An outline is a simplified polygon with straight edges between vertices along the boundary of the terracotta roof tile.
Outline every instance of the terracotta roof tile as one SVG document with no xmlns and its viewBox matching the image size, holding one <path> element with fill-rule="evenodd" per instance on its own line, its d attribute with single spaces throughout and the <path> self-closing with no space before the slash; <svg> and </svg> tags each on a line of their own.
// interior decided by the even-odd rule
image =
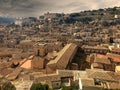
<svg viewBox="0 0 120 90">
<path fill-rule="evenodd" d="M 107 59 L 109 57 L 105 56 L 107 55 L 97 54 L 97 58 L 102 58 Z"/>
<path fill-rule="evenodd" d="M 77 45 L 73 44 L 67 44 L 59 53 L 59 54 L 55 59 L 55 60 L 50 61 L 47 65 L 51 68 L 52 68 L 55 69 L 53 68 L 60 69 L 65 69 L 67 66 L 69 62 L 70 62 L 74 55 L 77 50 Z"/>
<path fill-rule="evenodd" d="M 105 80 L 105 81 L 118 81 L 113 77 L 114 76 L 114 72 L 110 72 L 110 71 L 98 71 L 96 70 L 97 71 L 89 70 L 89 72 L 87 71 L 87 73 L 89 78 L 96 78 L 96 79 Z M 91 72 L 90 71 L 91 71 Z M 90 72 L 90 73 L 89 72 Z"/>
<path fill-rule="evenodd" d="M 113 62 L 120 62 L 120 55 L 116 54 L 109 53 L 107 54 L 108 58 L 111 58 Z"/>
<path fill-rule="evenodd" d="M 112 64 L 111 63 L 109 59 L 100 58 L 97 58 L 93 61 L 96 63 L 108 64 Z"/>
</svg>

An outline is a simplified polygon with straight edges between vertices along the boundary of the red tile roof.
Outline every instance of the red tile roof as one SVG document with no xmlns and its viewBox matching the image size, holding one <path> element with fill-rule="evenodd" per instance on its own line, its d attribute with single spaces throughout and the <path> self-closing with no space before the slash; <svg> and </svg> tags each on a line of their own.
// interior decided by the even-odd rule
<svg viewBox="0 0 120 90">
<path fill-rule="evenodd" d="M 120 62 L 120 55 L 116 54 L 109 53 L 107 54 L 108 58 L 111 58 L 113 62 L 117 62 L 116 63 Z"/>
<path fill-rule="evenodd" d="M 107 55 L 97 54 L 97 58 L 102 58 L 107 59 L 109 57 L 105 56 Z"/>
</svg>

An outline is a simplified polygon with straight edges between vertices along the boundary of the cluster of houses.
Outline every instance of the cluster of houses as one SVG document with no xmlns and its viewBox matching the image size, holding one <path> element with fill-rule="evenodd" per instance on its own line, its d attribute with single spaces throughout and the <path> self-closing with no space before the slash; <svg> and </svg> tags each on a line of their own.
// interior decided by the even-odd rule
<svg viewBox="0 0 120 90">
<path fill-rule="evenodd" d="M 101 48 L 97 49 L 98 46 L 94 47 L 88 47 L 82 46 L 84 47 L 79 47 L 78 45 L 71 43 L 66 45 L 62 48 L 60 50 L 60 47 L 52 50 L 52 52 L 50 52 L 47 48 L 49 44 L 43 43 L 37 43 L 35 44 L 34 45 L 34 53 L 26 58 L 20 59 L 21 60 L 10 60 L 10 58 L 12 59 L 13 55 L 15 57 L 15 55 L 9 54 L 7 54 L 7 53 L 2 56 L 6 57 L 7 55 L 8 59 L 7 61 L 3 60 L 0 63 L 0 76 L 1 78 L 5 78 L 10 81 L 12 85 L 14 85 L 17 90 L 30 90 L 31 86 L 35 83 L 40 83 L 49 85 L 50 88 L 59 89 L 64 86 L 75 86 L 79 87 L 79 83 L 81 79 L 82 87 L 105 88 L 108 89 L 116 89 L 120 88 L 120 55 L 115 53 L 112 53 L 104 47 L 101 46 Z M 20 51 L 16 49 L 16 52 L 20 53 Z M 12 52 L 12 50 L 9 50 L 9 52 Z M 30 83 L 25 83 L 25 82 L 29 82 Z M 94 50 L 92 51 L 89 50 Z"/>
<path fill-rule="evenodd" d="M 62 14 L 56 13 L 47 13 L 42 16 L 36 18 L 36 17 L 23 18 L 17 19 L 14 23 L 6 25 L 0 25 L 0 79 L 4 78 L 11 82 L 12 85 L 18 90 L 30 90 L 31 86 L 36 83 L 48 84 L 50 88 L 59 89 L 63 86 L 75 86 L 79 87 L 79 83 L 81 82 L 83 87 L 89 87 L 111 89 L 119 89 L 120 87 L 120 38 L 120 26 L 117 22 L 119 21 L 119 15 L 110 15 L 109 17 L 105 17 L 108 15 L 107 11 L 102 10 L 101 18 L 94 19 L 100 14 L 96 11 L 92 12 L 88 11 L 79 13 L 66 14 L 60 13 Z M 102 25 L 106 23 L 102 20 L 104 19 L 107 22 L 111 23 L 116 22 L 116 25 L 110 25 L 108 26 Z M 88 22 L 84 22 L 84 18 L 91 20 Z M 0 87 L 3 85 L 2 80 L 0 80 Z M 75 20 L 71 21 L 71 18 Z M 91 15 L 91 17 L 88 16 Z"/>
</svg>

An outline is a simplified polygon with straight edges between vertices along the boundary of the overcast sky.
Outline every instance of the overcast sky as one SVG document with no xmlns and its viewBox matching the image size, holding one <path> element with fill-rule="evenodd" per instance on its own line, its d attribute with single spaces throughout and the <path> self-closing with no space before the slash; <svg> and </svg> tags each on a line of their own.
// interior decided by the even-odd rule
<svg viewBox="0 0 120 90">
<path fill-rule="evenodd" d="M 90 10 L 102 8 L 112 7 L 116 6 L 120 6 L 120 0 L 0 0 L 0 15 L 3 16 L 1 15 L 14 16 L 18 17 L 29 16 L 38 16 L 43 14 L 47 12 L 55 12 L 60 13 L 58 12 L 69 13 L 78 12 L 86 10 Z"/>
</svg>

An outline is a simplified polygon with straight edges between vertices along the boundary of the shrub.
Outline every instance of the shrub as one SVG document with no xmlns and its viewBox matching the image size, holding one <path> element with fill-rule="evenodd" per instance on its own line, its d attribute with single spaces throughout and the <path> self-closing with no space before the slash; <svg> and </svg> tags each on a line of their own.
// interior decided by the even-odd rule
<svg viewBox="0 0 120 90">
<path fill-rule="evenodd" d="M 49 86 L 46 84 L 42 85 L 41 83 L 36 83 L 38 84 L 33 84 L 30 90 L 49 90 Z"/>
</svg>

